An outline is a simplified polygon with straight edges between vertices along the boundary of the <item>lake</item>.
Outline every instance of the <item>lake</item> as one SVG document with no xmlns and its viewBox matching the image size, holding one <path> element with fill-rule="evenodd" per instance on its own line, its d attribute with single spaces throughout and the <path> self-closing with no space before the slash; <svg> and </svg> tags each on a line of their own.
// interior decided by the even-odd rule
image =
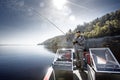
<svg viewBox="0 0 120 80">
<path fill-rule="evenodd" d="M 44 48 L 44 46 L 17 46 L 13 45 L 15 46 L 0 46 L 0 80 L 42 80 L 47 71 L 48 67 L 51 66 L 52 63 L 54 58 L 55 54 L 51 52 Z"/>
</svg>

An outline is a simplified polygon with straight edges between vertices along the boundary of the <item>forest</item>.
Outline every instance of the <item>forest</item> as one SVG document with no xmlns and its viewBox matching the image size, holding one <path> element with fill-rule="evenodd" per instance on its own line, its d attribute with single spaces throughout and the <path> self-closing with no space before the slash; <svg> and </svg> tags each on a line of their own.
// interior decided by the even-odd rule
<svg viewBox="0 0 120 80">
<path fill-rule="evenodd" d="M 77 27 L 74 31 L 75 33 L 75 30 L 79 29 L 82 33 L 83 31 L 84 36 L 87 38 L 95 38 L 107 36 L 111 36 L 120 35 L 120 10 L 117 10 L 117 11 L 109 13 L 99 18 L 97 18 L 94 20 L 88 23 L 84 23 L 84 25 L 77 25 Z"/>
</svg>

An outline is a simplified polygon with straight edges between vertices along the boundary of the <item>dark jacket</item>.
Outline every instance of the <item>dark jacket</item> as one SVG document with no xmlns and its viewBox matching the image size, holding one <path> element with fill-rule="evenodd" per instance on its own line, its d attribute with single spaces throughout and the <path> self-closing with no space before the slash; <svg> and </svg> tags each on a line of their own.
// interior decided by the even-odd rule
<svg viewBox="0 0 120 80">
<path fill-rule="evenodd" d="M 85 40 L 84 36 L 78 36 L 80 37 L 75 37 L 73 40 L 73 46 L 75 50 L 82 49 L 86 48 L 85 47 Z"/>
</svg>

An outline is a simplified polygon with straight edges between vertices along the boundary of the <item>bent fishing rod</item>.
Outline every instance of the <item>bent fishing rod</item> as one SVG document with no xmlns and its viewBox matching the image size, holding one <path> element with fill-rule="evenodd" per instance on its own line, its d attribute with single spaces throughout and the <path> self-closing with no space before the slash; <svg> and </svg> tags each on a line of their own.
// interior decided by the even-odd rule
<svg viewBox="0 0 120 80">
<path fill-rule="evenodd" d="M 66 35 L 64 31 L 61 30 L 58 26 L 45 16 L 40 13 L 35 9 L 31 7 L 25 6 L 25 5 L 21 7 L 24 7 L 26 9 L 31 9 L 32 11 L 32 12 L 36 13 L 36 15 L 44 19 L 49 22 L 49 23 L 53 25 L 53 27 L 54 27 L 60 31 L 63 35 Z"/>
</svg>

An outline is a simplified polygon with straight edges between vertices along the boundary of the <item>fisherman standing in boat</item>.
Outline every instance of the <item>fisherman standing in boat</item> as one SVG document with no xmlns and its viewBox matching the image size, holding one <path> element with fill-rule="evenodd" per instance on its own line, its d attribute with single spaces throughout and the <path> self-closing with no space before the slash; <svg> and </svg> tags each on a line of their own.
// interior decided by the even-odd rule
<svg viewBox="0 0 120 80">
<path fill-rule="evenodd" d="M 81 68 L 82 71 L 83 69 L 83 64 L 84 66 L 83 57 L 83 51 L 85 47 L 85 39 L 83 35 L 82 37 L 80 30 L 77 30 L 74 37 L 73 41 L 73 45 L 75 52 L 75 56 L 77 63 L 77 65 L 76 66 Z"/>
</svg>

